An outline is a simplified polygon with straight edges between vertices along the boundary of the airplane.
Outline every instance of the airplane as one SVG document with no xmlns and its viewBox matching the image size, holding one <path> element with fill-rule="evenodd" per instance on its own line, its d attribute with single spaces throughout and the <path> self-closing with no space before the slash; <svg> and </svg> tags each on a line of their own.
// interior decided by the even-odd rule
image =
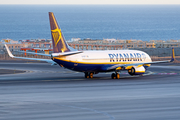
<svg viewBox="0 0 180 120">
<path fill-rule="evenodd" d="M 110 77 L 113 79 L 119 79 L 120 77 L 119 71 L 120 72 L 126 70 L 131 75 L 143 75 L 146 71 L 148 67 L 152 64 L 173 62 L 175 58 L 174 49 L 173 47 L 172 50 L 172 56 L 171 60 L 159 61 L 152 61 L 149 55 L 146 53 L 142 51 L 136 50 L 113 50 L 91 51 L 79 51 L 72 48 L 67 44 L 64 38 L 61 30 L 54 15 L 54 13 L 50 12 L 49 11 L 49 16 L 51 32 L 53 47 L 53 52 L 50 56 L 50 54 L 46 54 L 30 52 L 26 52 L 26 53 L 33 54 L 42 55 L 51 57 L 51 59 L 41 59 L 35 58 L 21 57 L 17 57 L 12 54 L 6 44 L 5 46 L 10 57 L 14 58 L 32 60 L 44 61 L 52 64 L 53 65 L 58 65 L 65 68 L 75 71 L 82 72 L 84 72 L 85 78 L 93 78 L 93 75 L 98 73 L 101 72 L 113 72 Z"/>
</svg>

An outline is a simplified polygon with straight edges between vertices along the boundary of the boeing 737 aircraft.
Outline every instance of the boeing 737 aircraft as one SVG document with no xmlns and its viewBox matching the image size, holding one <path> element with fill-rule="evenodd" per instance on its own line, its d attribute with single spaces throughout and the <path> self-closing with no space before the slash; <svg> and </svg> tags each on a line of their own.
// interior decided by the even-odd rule
<svg viewBox="0 0 180 120">
<path fill-rule="evenodd" d="M 49 12 L 49 16 L 51 32 L 53 47 L 53 53 L 51 55 L 31 52 L 25 52 L 27 53 L 41 55 L 47 56 L 51 56 L 51 59 L 41 59 L 35 58 L 19 57 L 13 56 L 8 47 L 5 45 L 6 48 L 10 57 L 15 58 L 32 60 L 45 61 L 54 65 L 58 64 L 60 66 L 68 69 L 85 73 L 85 78 L 93 78 L 93 74 L 96 74 L 100 72 L 112 72 L 114 71 L 111 76 L 112 79 L 119 79 L 121 74 L 117 73 L 123 70 L 127 70 L 130 75 L 140 75 L 144 74 L 148 67 L 152 64 L 160 63 L 173 62 L 175 57 L 174 53 L 174 49 L 172 49 L 172 56 L 171 60 L 161 61 L 155 61 L 153 62 L 148 54 L 142 51 L 136 50 L 115 50 L 93 51 L 78 51 L 71 48 L 66 42 L 61 31 L 60 27 L 59 27 L 54 15 L 52 12 Z"/>
</svg>

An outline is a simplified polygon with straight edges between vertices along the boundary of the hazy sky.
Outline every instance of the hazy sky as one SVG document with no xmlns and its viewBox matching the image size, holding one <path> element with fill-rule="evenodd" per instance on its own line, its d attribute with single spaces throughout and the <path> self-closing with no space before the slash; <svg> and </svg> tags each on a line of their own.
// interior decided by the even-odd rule
<svg viewBox="0 0 180 120">
<path fill-rule="evenodd" d="M 0 4 L 180 4 L 180 0 L 0 0 Z"/>
</svg>

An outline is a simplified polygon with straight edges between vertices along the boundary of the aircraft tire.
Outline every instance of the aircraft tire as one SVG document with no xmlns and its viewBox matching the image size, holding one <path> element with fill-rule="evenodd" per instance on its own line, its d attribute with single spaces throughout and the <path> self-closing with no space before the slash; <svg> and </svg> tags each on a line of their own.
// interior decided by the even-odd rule
<svg viewBox="0 0 180 120">
<path fill-rule="evenodd" d="M 89 76 L 88 72 L 85 72 L 85 78 L 89 78 Z"/>
<path fill-rule="evenodd" d="M 132 77 L 135 73 L 135 68 L 133 66 L 132 68 L 128 70 L 128 72 Z"/>
<path fill-rule="evenodd" d="M 93 78 L 93 72 L 90 72 L 89 74 L 89 78 Z"/>
<path fill-rule="evenodd" d="M 112 79 L 116 79 L 116 74 L 114 73 L 112 73 L 111 77 Z"/>
</svg>

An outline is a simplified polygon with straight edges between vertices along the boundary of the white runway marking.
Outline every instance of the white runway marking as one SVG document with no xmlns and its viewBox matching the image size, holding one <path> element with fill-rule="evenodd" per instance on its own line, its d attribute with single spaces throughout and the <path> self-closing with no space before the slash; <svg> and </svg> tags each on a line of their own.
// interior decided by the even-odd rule
<svg viewBox="0 0 180 120">
<path fill-rule="evenodd" d="M 74 106 L 62 105 L 60 106 L 66 107 L 78 109 L 90 111 L 98 114 L 101 114 L 109 118 L 111 119 L 109 120 L 115 120 L 115 118 L 111 115 L 106 112 L 100 111 L 94 109 L 81 107 Z"/>
</svg>

